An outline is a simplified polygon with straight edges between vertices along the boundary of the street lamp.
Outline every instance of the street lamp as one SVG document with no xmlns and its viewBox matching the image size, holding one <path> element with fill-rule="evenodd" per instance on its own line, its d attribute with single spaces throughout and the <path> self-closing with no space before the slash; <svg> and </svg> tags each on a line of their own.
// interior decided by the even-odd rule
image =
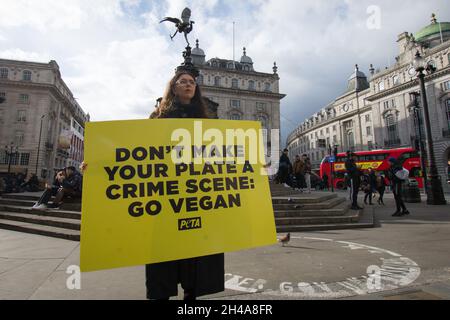
<svg viewBox="0 0 450 320">
<path fill-rule="evenodd" d="M 6 156 L 8 159 L 8 175 L 10 174 L 11 164 L 12 159 L 13 155 L 17 154 L 18 152 L 18 146 L 17 146 L 14 148 L 14 144 L 15 143 L 11 142 L 9 147 L 5 145 L 5 152 Z M 13 148 L 14 150 L 15 148 L 15 152 L 13 152 Z M 9 148 L 9 150 L 7 149 Z"/>
<path fill-rule="evenodd" d="M 38 168 L 39 157 L 40 153 L 41 137 L 42 131 L 43 118 L 45 117 L 45 114 L 41 116 L 40 127 L 39 139 L 38 146 L 37 154 L 36 165 L 35 172 L 36 176 L 38 176 L 37 172 Z"/>
<path fill-rule="evenodd" d="M 414 67 L 418 75 L 422 105 L 423 105 L 423 112 L 427 143 L 428 170 L 429 176 L 427 183 L 429 184 L 426 189 L 427 195 L 427 204 L 439 205 L 446 204 L 446 202 L 443 191 L 439 175 L 438 174 L 435 160 L 433 143 L 430 120 L 425 88 L 425 80 L 424 82 L 425 75 L 424 71 L 433 72 L 434 67 L 427 65 L 417 50 L 414 60 Z"/>
<path fill-rule="evenodd" d="M 427 179 L 426 160 L 425 162 L 426 155 L 425 148 L 423 143 L 422 130 L 422 126 L 420 116 L 420 107 L 418 101 L 418 97 L 421 94 L 417 92 L 412 92 L 408 94 L 410 94 L 410 98 L 412 102 L 408 106 L 409 112 L 414 114 L 415 122 L 414 128 L 418 135 L 419 143 L 418 143 L 420 154 L 421 166 L 424 188 L 425 191 L 427 188 Z M 418 128 L 416 128 L 416 123 L 417 125 Z"/>
</svg>

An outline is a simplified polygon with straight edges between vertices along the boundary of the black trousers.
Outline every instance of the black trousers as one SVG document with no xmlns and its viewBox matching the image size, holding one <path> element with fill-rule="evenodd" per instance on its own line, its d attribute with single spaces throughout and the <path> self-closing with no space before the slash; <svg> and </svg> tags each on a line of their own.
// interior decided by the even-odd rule
<svg viewBox="0 0 450 320">
<path fill-rule="evenodd" d="M 379 192 L 379 202 L 384 203 L 383 198 L 385 190 L 385 188 L 379 188 L 380 189 L 377 189 L 378 194 Z"/>
<path fill-rule="evenodd" d="M 360 185 L 360 181 L 359 178 L 351 178 L 351 191 L 352 199 L 351 197 L 352 202 L 352 206 L 354 207 L 358 206 L 357 203 L 357 198 L 359 190 Z"/>
<path fill-rule="evenodd" d="M 59 187 L 53 187 L 50 189 L 46 189 L 39 200 L 38 199 L 38 204 L 47 204 L 49 200 L 50 200 L 52 196 L 56 196 L 56 195 L 58 191 Z"/>
<path fill-rule="evenodd" d="M 407 210 L 402 198 L 402 183 L 397 183 L 393 185 L 393 191 L 394 197 L 396 204 L 396 208 L 397 212 L 404 211 L 406 211 Z"/>
</svg>

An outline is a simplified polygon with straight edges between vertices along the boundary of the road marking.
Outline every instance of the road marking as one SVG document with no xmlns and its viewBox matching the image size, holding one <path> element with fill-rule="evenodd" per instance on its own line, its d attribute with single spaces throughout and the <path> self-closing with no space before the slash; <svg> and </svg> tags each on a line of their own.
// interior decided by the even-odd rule
<svg viewBox="0 0 450 320">
<path fill-rule="evenodd" d="M 277 288 L 267 288 L 267 279 L 255 279 L 240 275 L 226 274 L 225 288 L 237 291 L 249 293 L 260 293 L 266 295 L 295 298 L 312 299 L 322 298 L 324 299 L 349 297 L 354 296 L 397 289 L 411 284 L 420 276 L 421 270 L 417 263 L 410 259 L 392 251 L 381 248 L 366 245 L 353 242 L 335 240 L 326 238 L 304 237 L 291 237 L 291 239 L 324 241 L 337 243 L 341 248 L 353 250 L 365 250 L 372 254 L 382 255 L 380 258 L 380 265 L 371 265 L 367 267 L 367 274 L 356 277 L 351 277 L 344 280 L 333 283 L 315 282 L 309 283 L 301 281 L 282 281 Z"/>
</svg>

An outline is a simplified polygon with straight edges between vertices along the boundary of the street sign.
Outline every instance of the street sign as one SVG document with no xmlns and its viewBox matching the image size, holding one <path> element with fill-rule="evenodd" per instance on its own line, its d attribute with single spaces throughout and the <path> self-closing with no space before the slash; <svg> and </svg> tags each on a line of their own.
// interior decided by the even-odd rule
<svg viewBox="0 0 450 320">
<path fill-rule="evenodd" d="M 329 162 L 332 163 L 334 163 L 336 160 L 335 156 L 330 156 L 329 158 Z"/>
</svg>

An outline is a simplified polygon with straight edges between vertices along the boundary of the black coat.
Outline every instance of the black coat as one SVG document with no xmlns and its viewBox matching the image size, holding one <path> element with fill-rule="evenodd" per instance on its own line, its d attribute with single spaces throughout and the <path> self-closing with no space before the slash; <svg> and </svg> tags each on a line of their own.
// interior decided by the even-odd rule
<svg viewBox="0 0 450 320">
<path fill-rule="evenodd" d="M 224 276 L 225 272 L 224 263 L 224 253 L 211 255 L 146 265 L 146 277 L 147 299 L 164 299 L 178 294 L 178 282 L 182 285 L 183 289 L 188 291 L 196 296 L 200 296 L 224 291 Z M 193 105 L 185 105 L 175 104 L 165 110 L 152 114 L 151 118 L 198 118 L 198 113 L 192 111 Z"/>
</svg>

